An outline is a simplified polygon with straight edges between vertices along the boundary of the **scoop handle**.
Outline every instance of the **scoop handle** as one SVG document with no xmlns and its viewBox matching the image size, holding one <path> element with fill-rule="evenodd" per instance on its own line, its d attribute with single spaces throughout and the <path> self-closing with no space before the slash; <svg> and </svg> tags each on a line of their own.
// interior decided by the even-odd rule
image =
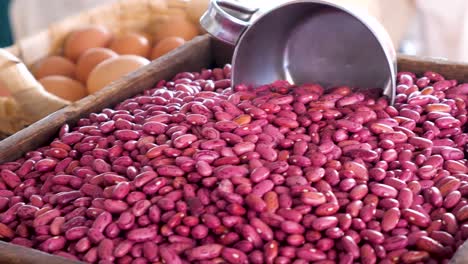
<svg viewBox="0 0 468 264">
<path fill-rule="evenodd" d="M 214 37 L 222 41 L 232 45 L 235 45 L 244 31 L 251 24 L 250 19 L 260 8 L 245 6 L 237 2 L 230 0 L 211 0 L 207 10 L 201 18 L 200 21 L 201 26 L 210 34 Z"/>
<path fill-rule="evenodd" d="M 16 102 L 19 110 L 30 122 L 34 122 L 65 106 L 69 105 L 70 102 L 62 99 L 46 91 L 43 87 L 34 77 L 29 71 L 22 61 L 4 49 L 0 49 L 0 81 L 6 89 L 8 89 L 11 95 Z"/>
</svg>

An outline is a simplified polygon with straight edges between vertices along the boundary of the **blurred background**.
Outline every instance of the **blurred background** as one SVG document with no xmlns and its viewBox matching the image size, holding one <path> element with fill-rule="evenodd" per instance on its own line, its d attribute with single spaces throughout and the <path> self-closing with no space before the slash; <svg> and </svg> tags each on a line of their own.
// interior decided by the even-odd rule
<svg viewBox="0 0 468 264">
<path fill-rule="evenodd" d="M 438 57 L 456 61 L 468 62 L 468 50 L 464 47 L 468 47 L 468 32 L 466 13 L 468 9 L 468 1 L 462 0 L 444 0 L 442 9 L 440 0 L 327 0 L 334 2 L 350 5 L 363 11 L 367 12 L 376 18 L 382 23 L 389 33 L 395 46 L 399 52 L 412 55 Z M 49 0 L 45 1 L 37 0 L 0 0 L 0 47 L 9 46 L 16 40 L 32 35 L 45 28 L 52 23 L 71 15 L 93 7 L 99 5 L 118 1 L 116 0 Z M 249 4 L 260 6 L 272 6 L 289 0 L 243 0 Z"/>
<path fill-rule="evenodd" d="M 13 38 L 12 40 L 11 28 L 9 18 L 9 11 L 8 13 L 11 0 L 0 0 L 0 47 L 4 47 L 12 44 Z"/>
</svg>

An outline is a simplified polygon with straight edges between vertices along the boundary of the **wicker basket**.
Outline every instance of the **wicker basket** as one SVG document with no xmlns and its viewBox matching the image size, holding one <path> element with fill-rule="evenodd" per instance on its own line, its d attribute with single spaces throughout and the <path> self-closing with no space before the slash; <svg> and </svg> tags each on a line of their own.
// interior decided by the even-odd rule
<svg viewBox="0 0 468 264">
<path fill-rule="evenodd" d="M 106 26 L 116 34 L 131 31 L 137 31 L 153 34 L 158 25 L 170 16 L 177 15 L 185 15 L 187 3 L 191 0 L 122 0 L 114 4 L 98 7 L 69 18 L 51 25 L 45 30 L 35 35 L 19 41 L 12 46 L 0 51 L 0 82 L 5 82 L 7 87 L 12 93 L 12 97 L 0 97 L 0 140 L 22 129 L 28 125 L 71 103 L 61 99 L 45 91 L 28 70 L 21 62 L 28 66 L 47 56 L 54 54 L 61 54 L 64 42 L 69 32 L 84 25 L 97 24 Z M 28 89 L 28 96 L 23 92 Z"/>
</svg>

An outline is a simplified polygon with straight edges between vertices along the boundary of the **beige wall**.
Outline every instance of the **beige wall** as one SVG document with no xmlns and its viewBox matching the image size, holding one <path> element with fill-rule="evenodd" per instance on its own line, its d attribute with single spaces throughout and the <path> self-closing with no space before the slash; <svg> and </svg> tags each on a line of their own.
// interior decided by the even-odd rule
<svg viewBox="0 0 468 264">
<path fill-rule="evenodd" d="M 365 11 L 377 18 L 383 25 L 391 37 L 395 47 L 399 47 L 401 42 L 408 34 L 409 29 L 414 28 L 415 22 L 423 26 L 415 30 L 411 36 L 418 49 L 416 55 L 444 57 L 453 60 L 468 61 L 468 34 L 468 1 L 464 0 L 345 0 L 326 0 L 350 5 Z M 118 0 L 13 0 L 11 11 L 13 31 L 16 39 L 33 34 L 49 24 L 72 14 L 97 5 L 114 2 Z M 253 5 L 264 6 L 271 6 L 283 3 L 290 0 L 240 0 Z"/>
<path fill-rule="evenodd" d="M 116 0 L 13 0 L 10 9 L 11 24 L 14 38 L 17 39 L 32 35 L 45 28 L 51 23 L 58 21 L 66 17 L 87 9 L 100 5 L 118 1 Z"/>
<path fill-rule="evenodd" d="M 11 10 L 12 23 L 14 34 L 16 39 L 33 34 L 51 23 L 73 14 L 100 4 L 104 4 L 118 1 L 116 0 L 13 0 Z M 352 5 L 366 11 L 380 19 L 386 26 L 395 43 L 400 41 L 402 33 L 402 25 L 392 26 L 391 25 L 406 23 L 407 14 L 406 16 L 407 7 L 404 3 L 408 0 L 328 0 L 331 1 Z M 261 6 L 276 5 L 289 1 L 287 0 L 250 0 L 249 3 Z M 400 9 L 404 8 L 406 10 L 400 11 L 397 19 L 393 11 L 388 15 L 382 9 L 395 10 L 395 6 Z"/>
</svg>

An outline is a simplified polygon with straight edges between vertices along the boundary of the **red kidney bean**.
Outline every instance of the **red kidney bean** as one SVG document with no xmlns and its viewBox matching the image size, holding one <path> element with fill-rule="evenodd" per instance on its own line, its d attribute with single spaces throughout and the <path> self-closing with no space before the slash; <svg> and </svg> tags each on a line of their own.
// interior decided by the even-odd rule
<svg viewBox="0 0 468 264">
<path fill-rule="evenodd" d="M 239 263 L 240 264 L 244 264 L 248 263 L 248 259 L 247 255 L 243 252 L 239 250 L 232 248 L 225 247 L 224 249 L 223 247 L 221 254 L 222 258 L 228 262 L 228 263 L 235 264 Z"/>
<path fill-rule="evenodd" d="M 118 130 L 114 132 L 115 137 L 120 140 L 124 141 L 135 140 L 139 138 L 140 134 L 136 131 L 135 131 L 128 129 L 121 129 L 123 130 Z"/>
<path fill-rule="evenodd" d="M 354 200 L 360 200 L 366 196 L 368 192 L 368 188 L 367 185 L 363 184 L 358 184 L 360 185 L 357 185 L 353 188 L 352 188 L 349 194 L 349 197 Z"/>
<path fill-rule="evenodd" d="M 14 236 L 14 231 L 8 226 L 4 224 L 0 223 L 0 235 L 5 238 L 12 239 Z"/>
<path fill-rule="evenodd" d="M 84 226 L 79 226 L 77 227 L 73 227 L 69 229 L 65 232 L 65 238 L 68 240 L 78 240 L 84 237 L 87 233 L 89 228 Z"/>
<path fill-rule="evenodd" d="M 160 176 L 171 177 L 180 177 L 184 175 L 184 171 L 178 167 L 174 165 L 162 165 L 157 168 L 157 172 Z"/>
<path fill-rule="evenodd" d="M 83 260 L 91 263 L 97 261 L 98 257 L 98 255 L 97 248 L 95 247 L 90 249 L 89 249 L 87 253 L 83 256 Z"/>
<path fill-rule="evenodd" d="M 33 222 L 33 226 L 35 227 L 45 225 L 47 224 L 55 218 L 61 215 L 60 211 L 57 209 L 51 209 L 40 215 L 35 218 Z"/>
<path fill-rule="evenodd" d="M 205 238 L 208 234 L 209 231 L 207 227 L 203 225 L 197 225 L 192 229 L 191 233 L 193 237 L 197 239 L 201 239 Z"/>
<path fill-rule="evenodd" d="M 387 198 L 394 198 L 398 195 L 398 191 L 393 187 L 385 184 L 375 183 L 374 183 L 369 186 L 371 192 L 380 197 Z"/>
<path fill-rule="evenodd" d="M 454 214 L 457 220 L 461 222 L 466 221 L 464 220 L 468 219 L 468 205 L 465 205 L 463 206 L 457 210 L 454 211 Z"/>
<path fill-rule="evenodd" d="M 108 212 L 102 212 L 95 220 L 92 226 L 92 228 L 93 228 L 101 232 L 103 232 L 108 225 L 112 222 L 112 215 Z"/>
<path fill-rule="evenodd" d="M 383 245 L 383 247 L 386 249 L 384 250 L 390 251 L 404 248 L 406 247 L 408 243 L 408 239 L 406 236 L 402 235 L 395 235 L 397 236 L 392 236 L 385 239 Z"/>
<path fill-rule="evenodd" d="M 54 236 L 44 241 L 40 246 L 41 250 L 49 252 L 52 252 L 60 250 L 64 248 L 66 241 L 66 240 L 64 237 L 60 236 Z"/>
<path fill-rule="evenodd" d="M 194 260 L 206 260 L 215 258 L 221 255 L 222 249 L 223 251 L 223 246 L 222 246 L 218 244 L 207 244 L 202 246 L 196 247 L 192 249 L 188 252 L 188 258 Z"/>
<path fill-rule="evenodd" d="M 242 235 L 245 239 L 251 243 L 256 247 L 261 247 L 262 243 L 261 237 L 259 235 L 255 228 L 250 225 L 245 224 L 245 225 L 242 226 L 240 230 Z"/>
<path fill-rule="evenodd" d="M 430 233 L 430 237 L 439 242 L 447 246 L 451 246 L 455 244 L 455 240 L 452 235 L 444 231 L 433 231 Z"/>
<path fill-rule="evenodd" d="M 270 180 L 265 180 L 261 182 L 260 182 L 254 186 L 252 190 L 252 194 L 257 195 L 261 197 L 265 195 L 264 194 L 270 191 L 274 188 L 274 183 Z M 265 202 L 266 204 L 266 201 Z"/>
<path fill-rule="evenodd" d="M 360 232 L 361 237 L 365 240 L 367 240 L 372 243 L 375 244 L 380 244 L 384 242 L 385 238 L 383 234 L 378 231 L 377 231 L 370 229 L 365 229 Z"/>
<path fill-rule="evenodd" d="M 99 258 L 102 260 L 104 260 L 113 261 L 114 259 L 113 255 L 114 245 L 112 240 L 108 239 L 104 239 L 100 241 L 100 242 L 97 249 Z"/>
<path fill-rule="evenodd" d="M 63 217 L 56 217 L 52 222 L 50 226 L 50 234 L 57 236 L 58 235 L 62 233 L 62 227 L 65 222 L 65 218 Z"/>
<path fill-rule="evenodd" d="M 301 195 L 301 200 L 304 204 L 312 206 L 318 206 L 325 203 L 326 202 L 326 198 L 325 195 L 319 192 L 303 192 Z"/>
<path fill-rule="evenodd" d="M 348 236 L 343 236 L 340 241 L 344 249 L 351 254 L 353 258 L 358 258 L 360 255 L 359 247 L 357 245 L 355 241 L 352 237 Z"/>
<path fill-rule="evenodd" d="M 448 209 L 451 208 L 453 208 L 460 200 L 462 196 L 460 192 L 458 191 L 455 191 L 448 193 L 445 198 L 443 202 L 443 206 Z"/>
<path fill-rule="evenodd" d="M 164 263 L 168 263 L 181 264 L 183 263 L 181 258 L 170 248 L 163 247 L 165 248 L 161 248 L 160 251 L 161 258 Z"/>
<path fill-rule="evenodd" d="M 443 198 L 441 193 L 438 188 L 434 187 L 430 187 L 430 188 L 425 190 L 425 193 L 427 197 L 425 199 L 430 202 L 433 206 L 437 207 L 441 207 L 443 203 Z"/>
<path fill-rule="evenodd" d="M 405 188 L 401 189 L 399 194 L 398 197 L 398 201 L 400 205 L 400 208 L 405 209 L 409 208 L 413 203 L 413 199 L 414 195 L 412 191 L 408 188 Z"/>
<path fill-rule="evenodd" d="M 57 161 L 53 159 L 47 158 L 46 159 L 42 159 L 36 162 L 35 167 L 36 171 L 41 172 L 45 172 L 50 171 L 54 169 L 57 163 Z M 8 185 L 8 181 L 6 181 L 7 183 Z M 9 178 L 10 180 L 12 179 L 10 178 Z M 4 170 L 7 171 L 9 170 Z M 3 176 L 2 177 L 3 179 Z"/>
<path fill-rule="evenodd" d="M 157 175 L 154 171 L 146 171 L 137 175 L 134 180 L 133 183 L 137 188 L 144 186 L 147 183 L 158 176 Z"/>
<path fill-rule="evenodd" d="M 326 217 L 321 217 L 317 218 L 312 222 L 312 226 L 315 230 L 320 231 L 335 227 L 338 223 L 338 221 L 337 217 L 333 216 L 324 216 Z"/>
<path fill-rule="evenodd" d="M 268 168 L 264 167 L 257 167 L 259 168 L 255 168 L 250 174 L 250 177 L 253 182 L 259 182 L 267 179 L 270 174 L 270 170 Z"/>
<path fill-rule="evenodd" d="M 370 264 L 375 263 L 377 262 L 377 258 L 375 250 L 368 244 L 364 244 L 360 249 L 360 254 L 362 262 L 363 263 Z"/>
<path fill-rule="evenodd" d="M 430 223 L 430 218 L 420 212 L 417 211 L 412 209 L 403 209 L 401 214 L 403 218 L 404 218 L 409 222 L 418 226 L 423 227 L 427 227 Z"/>
<path fill-rule="evenodd" d="M 417 231 L 410 233 L 408 236 L 408 245 L 412 246 L 416 244 L 416 242 L 419 238 L 423 236 L 427 236 L 428 234 L 428 232 L 426 231 Z"/>
<path fill-rule="evenodd" d="M 374 216 L 376 212 L 376 205 L 372 204 L 368 204 L 364 205 L 359 214 L 360 218 L 365 222 L 369 222 Z"/>
<path fill-rule="evenodd" d="M 144 193 L 149 195 L 153 194 L 157 192 L 164 187 L 167 183 L 167 182 L 166 178 L 159 177 L 153 179 L 143 186 L 143 189 L 142 189 Z"/>
<path fill-rule="evenodd" d="M 421 250 L 438 255 L 440 255 L 444 254 L 445 250 L 442 244 L 431 238 L 426 236 L 421 236 L 416 242 L 416 247 Z"/>
<path fill-rule="evenodd" d="M 133 205 L 132 210 L 133 215 L 134 215 L 137 217 L 141 216 L 146 213 L 146 212 L 151 205 L 151 202 L 147 200 L 141 200 L 139 201 L 138 201 Z"/>
<path fill-rule="evenodd" d="M 327 257 L 325 253 L 319 250 L 315 249 L 311 247 L 304 247 L 306 246 L 299 248 L 297 251 L 297 256 L 301 259 L 305 260 L 306 261 L 313 262 L 323 260 L 325 260 Z"/>
<path fill-rule="evenodd" d="M 386 198 L 379 201 L 379 206 L 383 208 L 384 209 L 398 208 L 399 207 L 399 203 L 398 200 L 390 198 Z"/>
<path fill-rule="evenodd" d="M 138 242 L 142 242 L 151 240 L 155 238 L 156 236 L 157 235 L 155 230 L 151 228 L 136 228 L 138 229 L 133 229 L 128 232 L 127 234 L 127 238 L 132 241 Z"/>
<path fill-rule="evenodd" d="M 154 261 L 158 256 L 158 247 L 156 243 L 148 241 L 143 244 L 143 254 L 145 258 L 145 264 L 147 260 L 152 261 Z"/>
<path fill-rule="evenodd" d="M 386 177 L 383 182 L 385 184 L 394 188 L 398 190 L 400 190 L 406 187 L 407 187 L 407 185 L 405 181 L 397 178 L 394 178 Z"/>
<path fill-rule="evenodd" d="M 105 210 L 112 213 L 120 213 L 126 210 L 128 207 L 127 203 L 123 202 L 124 201 L 116 200 L 106 199 L 103 204 Z"/>
<path fill-rule="evenodd" d="M 115 246 L 113 253 L 113 256 L 120 258 L 128 254 L 132 248 L 132 247 L 134 243 L 128 240 L 123 240 Z"/>
<path fill-rule="evenodd" d="M 387 231 L 386 232 L 390 231 L 396 227 L 400 218 L 400 212 L 398 208 L 391 208 L 386 211 L 385 211 L 383 216 L 382 219 L 382 224 L 381 224 L 383 231 Z"/>
<path fill-rule="evenodd" d="M 99 230 L 92 228 L 91 227 L 88 231 L 87 235 L 89 239 L 92 243 L 98 243 L 103 239 L 105 238 L 103 234 Z"/>
<path fill-rule="evenodd" d="M 404 263 L 411 263 L 424 262 L 429 259 L 429 253 L 424 251 L 410 251 L 403 253 L 401 256 L 401 261 Z"/>
<path fill-rule="evenodd" d="M 124 230 L 129 229 L 134 225 L 135 220 L 135 216 L 130 212 L 123 212 L 119 217 L 117 221 L 117 224 L 119 228 Z M 151 219 L 151 214 L 149 214 L 149 215 Z"/>
<path fill-rule="evenodd" d="M 327 238 L 323 238 L 319 240 L 316 245 L 317 249 L 324 251 L 328 251 L 334 247 L 334 241 L 331 239 Z"/>
<path fill-rule="evenodd" d="M 253 218 L 250 220 L 250 224 L 254 227 L 261 238 L 266 241 L 273 239 L 273 232 L 269 226 L 259 218 Z"/>
<path fill-rule="evenodd" d="M 29 205 L 21 205 L 23 206 L 18 206 L 16 213 L 20 218 L 25 219 L 31 218 L 35 216 L 36 212 L 40 211 L 39 210 L 39 208 L 35 206 Z M 8 198 L 4 197 L 5 199 L 5 205 L 0 207 L 6 207 L 9 200 Z"/>
<path fill-rule="evenodd" d="M 254 194 L 250 194 L 246 196 L 245 201 L 248 206 L 252 209 L 258 212 L 262 212 L 266 207 L 266 203 L 262 200 L 260 196 Z"/>
<path fill-rule="evenodd" d="M 143 263 L 161 258 L 163 262 L 184 263 L 188 260 L 198 260 L 202 263 L 230 262 L 275 263 L 339 262 L 382 263 L 397 261 L 408 263 L 427 261 L 439 255 L 451 256 L 466 236 L 464 221 L 468 219 L 466 162 L 463 148 L 467 138 L 462 128 L 465 122 L 464 88 L 434 72 L 418 79 L 411 73 L 399 73 L 396 106 L 390 107 L 385 99 L 371 99 L 344 86 L 326 94 L 320 85 L 291 86 L 283 80 L 253 89 L 245 85 L 229 88 L 230 67 L 200 72 L 178 74 L 172 82 L 160 81 L 154 88 L 111 109 L 79 120 L 76 130 L 65 125 L 50 146 L 29 152 L 24 159 L 1 165 L 0 186 L 1 236 L 18 243 L 49 251 L 53 235 L 64 235 L 64 245 L 52 252 L 63 256 L 70 240 L 70 256 L 89 262 Z M 197 238 L 197 248 L 216 244 L 219 249 L 212 257 L 192 258 L 194 242 Z M 18 240 L 32 235 L 33 240 Z"/>
<path fill-rule="evenodd" d="M 67 192 L 61 192 L 55 195 L 57 203 L 62 205 L 67 204 L 77 199 L 82 197 L 82 195 L 80 191 L 71 191 Z"/>
<path fill-rule="evenodd" d="M 293 209 L 280 208 L 276 213 L 281 216 L 287 220 L 290 220 L 295 222 L 299 222 L 301 221 L 303 217 L 301 212 L 297 210 Z"/>
<path fill-rule="evenodd" d="M 3 181 L 11 188 L 14 188 L 21 184 L 21 179 L 13 172 L 7 169 L 4 169 L 0 171 L 0 176 Z M 37 164 L 36 166 L 38 166 Z"/>
<path fill-rule="evenodd" d="M 249 261 L 249 263 L 257 264 L 264 263 L 263 254 L 261 251 L 257 250 L 256 250 L 252 252 L 248 255 Z"/>
</svg>

